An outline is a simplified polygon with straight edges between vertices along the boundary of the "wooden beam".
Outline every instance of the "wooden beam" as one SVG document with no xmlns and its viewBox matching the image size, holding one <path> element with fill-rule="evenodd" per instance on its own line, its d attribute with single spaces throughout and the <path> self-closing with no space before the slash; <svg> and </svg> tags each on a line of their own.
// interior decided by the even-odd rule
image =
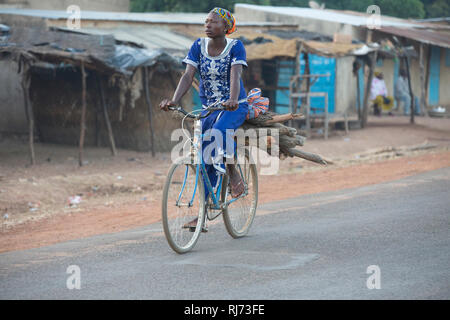
<svg viewBox="0 0 450 320">
<path fill-rule="evenodd" d="M 420 74 L 421 94 L 420 103 L 421 111 L 422 111 L 424 115 L 428 116 L 426 105 L 426 100 L 425 91 L 426 93 L 425 86 L 425 79 L 424 60 L 424 56 L 425 58 L 424 51 L 424 46 L 426 46 L 422 43 L 420 44 L 419 57 Z"/>
<path fill-rule="evenodd" d="M 305 68 L 304 75 L 306 82 L 306 90 L 305 90 L 307 94 L 303 99 L 302 103 L 309 103 L 309 94 L 311 86 L 311 75 L 310 71 L 309 54 L 307 53 L 305 53 Z M 317 77 L 315 80 L 312 81 L 316 82 L 317 81 Z"/>
<path fill-rule="evenodd" d="M 81 66 L 81 70 L 82 90 L 82 94 L 81 98 L 82 102 L 82 106 L 80 124 L 80 130 L 79 151 L 79 167 L 83 166 L 83 152 L 85 136 L 86 126 L 86 75 L 84 63 L 82 63 Z"/>
<path fill-rule="evenodd" d="M 408 56 L 405 56 L 404 58 L 405 60 L 407 75 L 409 91 L 411 100 L 410 111 L 411 112 L 410 117 L 410 123 L 413 124 L 414 124 L 415 120 L 414 121 L 415 111 L 415 103 L 414 94 L 412 90 L 411 81 L 410 69 L 410 65 Z"/>
<path fill-rule="evenodd" d="M 117 149 L 116 151 L 115 141 L 111 124 L 106 104 L 106 102 L 103 85 L 101 79 L 97 77 L 98 84 L 100 93 L 102 107 L 105 124 L 107 129 L 111 152 L 113 156 L 117 156 Z"/>
<path fill-rule="evenodd" d="M 364 99 L 362 114 L 360 121 L 361 125 L 361 129 L 365 127 L 367 123 L 369 105 L 369 97 L 370 93 L 371 85 L 373 78 L 375 64 L 377 57 L 377 53 L 376 51 L 368 55 L 370 61 L 369 68 L 369 74 L 367 79 L 366 84 Z"/>
<path fill-rule="evenodd" d="M 153 75 L 153 70 L 151 71 L 150 76 L 149 76 L 147 67 L 143 67 L 144 75 L 144 84 L 145 96 L 148 109 L 148 117 L 149 123 L 150 137 L 151 149 L 152 157 L 156 156 L 155 155 L 154 140 L 154 130 L 152 112 L 152 106 L 150 98 L 149 87 L 149 79 L 151 79 Z"/>
<path fill-rule="evenodd" d="M 297 77 L 300 75 L 300 68 L 301 66 L 300 61 L 303 48 L 303 43 L 301 42 L 297 42 L 296 46 L 295 75 L 294 79 L 290 83 L 290 93 L 294 92 L 298 92 L 296 91 L 301 88 L 301 78 Z M 294 97 L 294 98 L 289 100 L 289 103 L 292 104 L 290 108 L 290 112 L 295 113 L 293 114 L 297 113 L 298 102 L 298 98 Z M 293 123 L 290 124 L 293 125 Z"/>
<path fill-rule="evenodd" d="M 29 136 L 29 142 L 30 164 L 33 166 L 35 163 L 34 137 L 34 115 L 29 93 L 30 86 L 31 82 L 31 77 L 29 73 L 29 67 L 27 61 L 22 60 L 23 65 L 22 66 L 22 78 L 21 85 L 23 93 L 24 99 L 25 112 L 27 116 Z"/>
<path fill-rule="evenodd" d="M 425 86 L 424 84 L 425 90 L 425 101 L 424 99 L 425 105 L 425 113 L 428 117 L 429 116 L 428 111 L 428 100 L 429 88 L 430 68 L 430 49 L 431 51 L 430 45 L 426 45 L 426 49 L 427 54 L 425 55 L 426 59 L 425 78 Z"/>
</svg>

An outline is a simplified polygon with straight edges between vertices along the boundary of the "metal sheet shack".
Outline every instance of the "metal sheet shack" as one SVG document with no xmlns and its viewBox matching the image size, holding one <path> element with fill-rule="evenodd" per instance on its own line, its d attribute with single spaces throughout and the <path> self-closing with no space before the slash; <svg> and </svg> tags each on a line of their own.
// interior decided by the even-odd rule
<svg viewBox="0 0 450 320">
<path fill-rule="evenodd" d="M 168 88 L 173 88 L 173 78 L 179 74 L 180 61 L 161 50 L 150 50 L 135 44 L 118 41 L 111 35 L 92 35 L 70 32 L 54 28 L 11 25 L 8 36 L 3 39 L 0 48 L 2 68 L 6 67 L 7 72 L 2 72 L 2 82 L 14 87 L 12 81 L 16 81 L 15 86 L 21 88 L 10 94 L 3 92 L 10 100 L 10 104 L 1 104 L 3 121 L 7 121 L 10 110 L 16 110 L 18 102 L 22 102 L 27 123 L 29 138 L 31 162 L 34 163 L 33 145 L 35 138 L 42 142 L 78 144 L 80 148 L 80 165 L 83 164 L 83 145 L 110 145 L 112 154 L 116 154 L 116 147 L 130 148 L 140 150 L 165 150 L 170 140 L 170 134 L 179 124 L 168 115 L 153 112 L 159 97 L 169 95 Z"/>
<path fill-rule="evenodd" d="M 158 112 L 157 105 L 162 98 L 171 97 L 183 69 L 181 62 L 195 39 L 189 35 L 197 32 L 203 34 L 203 22 L 206 14 L 158 14 L 113 13 L 82 11 L 80 30 L 67 30 L 67 22 L 70 17 L 68 13 L 61 11 L 0 9 L 0 22 L 10 26 L 10 34 L 1 47 L 2 56 L 0 67 L 8 72 L 0 73 L 0 80 L 15 90 L 0 89 L 1 111 L 4 116 L 0 121 L 0 131 L 22 133 L 30 131 L 30 147 L 34 139 L 45 142 L 86 145 L 106 145 L 145 151 L 167 151 L 171 149 L 170 134 L 180 124 L 167 113 Z M 281 23 L 241 23 L 239 29 L 252 29 L 257 27 L 264 31 L 276 27 L 291 28 Z M 192 106 L 192 96 L 187 95 L 182 104 L 188 109 Z M 105 105 L 110 124 L 106 123 L 103 107 Z M 22 88 L 28 92 L 25 100 Z M 145 86 L 145 74 L 149 84 Z M 152 114 L 153 125 L 149 123 Z"/>
<path fill-rule="evenodd" d="M 62 11 L 20 10 L 0 10 L 0 22 L 10 26 L 10 34 L 1 46 L 1 68 L 8 71 L 0 74 L 0 80 L 8 85 L 0 93 L 2 117 L 0 124 L 1 131 L 29 131 L 30 148 L 34 139 L 44 142 L 75 144 L 80 145 L 80 164 L 82 164 L 82 145 L 110 145 L 113 155 L 116 147 L 147 151 L 170 151 L 170 132 L 180 124 L 169 115 L 155 109 L 160 99 L 171 96 L 182 71 L 181 61 L 195 38 L 204 36 L 203 27 L 204 14 L 160 14 L 110 13 L 82 11 L 81 30 L 67 30 L 68 13 Z M 243 75 L 247 89 L 259 86 L 270 100 L 273 111 L 284 113 L 297 106 L 324 106 L 323 97 L 291 99 L 292 91 L 326 91 L 332 103 L 326 108 L 335 114 L 344 114 L 356 108 L 356 80 L 347 64 L 353 63 L 355 55 L 365 55 L 372 50 L 362 42 L 347 41 L 341 42 L 323 34 L 298 29 L 298 25 L 281 22 L 251 22 L 241 20 L 233 37 L 241 38 L 246 47 L 249 67 Z M 300 74 L 325 74 L 330 76 L 311 78 L 307 81 L 291 83 L 292 76 Z M 188 108 L 196 104 L 195 89 L 187 96 L 182 103 Z M 339 88 L 353 91 L 336 99 Z M 339 72 L 341 80 L 346 77 L 346 81 L 336 81 L 335 75 Z"/>
<path fill-rule="evenodd" d="M 440 21 L 419 21 L 402 19 L 381 15 L 374 21 L 369 14 L 359 12 L 295 7 L 281 7 L 240 4 L 235 4 L 235 15 L 241 20 L 250 19 L 257 21 L 277 22 L 281 21 L 297 25 L 297 29 L 321 33 L 333 38 L 342 36 L 346 36 L 366 43 L 377 42 L 381 45 L 389 43 L 405 47 L 412 46 L 417 55 L 411 57 L 410 64 L 411 86 L 415 95 L 421 97 L 421 104 L 424 109 L 438 105 L 445 106 L 450 106 L 450 94 L 447 89 L 450 84 L 449 72 L 450 64 L 450 26 Z M 384 77 L 390 95 L 394 95 L 394 86 L 399 74 L 399 69 L 405 67 L 401 62 L 398 55 L 394 51 L 394 54 L 379 54 L 375 63 L 375 68 L 384 73 Z M 340 110 L 340 102 L 344 108 L 349 105 L 363 104 L 354 100 L 347 101 L 348 97 L 355 100 L 358 95 L 354 92 L 341 88 L 336 87 L 336 110 Z M 352 90 L 356 87 L 345 78 L 351 73 L 347 72 L 335 72 L 339 83 L 343 83 Z M 364 88 L 368 77 L 368 70 L 358 75 L 359 87 Z M 341 69 L 352 70 L 352 58 L 347 61 L 341 59 Z M 394 43 L 393 36 L 398 38 L 399 44 Z M 360 97 L 364 97 L 364 92 L 361 88 Z"/>
</svg>

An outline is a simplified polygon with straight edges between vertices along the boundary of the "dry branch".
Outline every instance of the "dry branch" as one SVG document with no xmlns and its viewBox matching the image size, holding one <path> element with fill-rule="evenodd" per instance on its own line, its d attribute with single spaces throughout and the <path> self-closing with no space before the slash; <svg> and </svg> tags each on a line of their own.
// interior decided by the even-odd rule
<svg viewBox="0 0 450 320">
<path fill-rule="evenodd" d="M 326 160 L 321 157 L 321 156 L 307 152 L 299 150 L 300 149 L 290 148 L 288 149 L 280 147 L 280 151 L 291 157 L 298 157 L 317 163 L 325 165 L 332 163 L 330 160 Z"/>
</svg>

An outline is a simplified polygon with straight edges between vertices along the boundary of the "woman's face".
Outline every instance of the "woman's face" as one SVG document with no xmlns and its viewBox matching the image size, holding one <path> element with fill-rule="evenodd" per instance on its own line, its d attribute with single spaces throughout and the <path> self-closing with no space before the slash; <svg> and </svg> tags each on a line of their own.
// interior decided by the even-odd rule
<svg viewBox="0 0 450 320">
<path fill-rule="evenodd" d="M 206 35 L 210 38 L 214 38 L 224 36 L 226 33 L 226 24 L 225 22 L 220 16 L 213 12 L 212 12 L 207 15 L 207 16 L 205 20 L 205 31 Z"/>
</svg>

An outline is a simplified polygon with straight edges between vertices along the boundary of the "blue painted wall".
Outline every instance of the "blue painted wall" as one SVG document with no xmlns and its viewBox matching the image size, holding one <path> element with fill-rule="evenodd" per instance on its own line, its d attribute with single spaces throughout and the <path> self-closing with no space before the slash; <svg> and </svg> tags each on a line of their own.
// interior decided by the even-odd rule
<svg viewBox="0 0 450 320">
<path fill-rule="evenodd" d="M 440 54 L 441 50 L 440 47 L 432 46 L 431 49 L 430 61 L 429 84 L 429 94 L 428 101 L 430 105 L 437 105 L 439 102 L 439 91 L 440 83 L 439 85 L 440 75 Z"/>
<path fill-rule="evenodd" d="M 400 63 L 398 57 L 394 58 L 394 77 L 393 81 L 394 87 L 394 95 L 395 93 L 395 84 L 397 83 L 399 75 L 400 67 Z M 394 99 L 394 105 L 397 109 L 397 100 Z"/>
<path fill-rule="evenodd" d="M 336 58 L 329 58 L 316 55 L 310 54 L 309 58 L 310 64 L 310 74 L 325 74 L 329 73 L 331 75 L 328 77 L 323 77 L 319 78 L 315 84 L 311 88 L 311 92 L 328 92 L 328 113 L 334 113 L 335 109 L 335 89 L 336 85 L 335 81 L 336 67 Z M 325 98 L 321 97 L 312 97 L 311 100 L 311 107 L 316 108 L 323 109 L 325 102 Z M 304 67 L 304 62 L 301 66 L 301 73 L 303 73 Z M 317 112 L 319 113 L 324 112 L 319 110 Z"/>
<path fill-rule="evenodd" d="M 357 107 L 362 109 L 364 101 L 365 87 L 364 79 L 365 81 L 364 74 L 364 62 L 361 61 L 361 66 L 358 70 L 358 78 L 357 80 L 359 84 L 359 98 L 358 105 Z"/>
</svg>

